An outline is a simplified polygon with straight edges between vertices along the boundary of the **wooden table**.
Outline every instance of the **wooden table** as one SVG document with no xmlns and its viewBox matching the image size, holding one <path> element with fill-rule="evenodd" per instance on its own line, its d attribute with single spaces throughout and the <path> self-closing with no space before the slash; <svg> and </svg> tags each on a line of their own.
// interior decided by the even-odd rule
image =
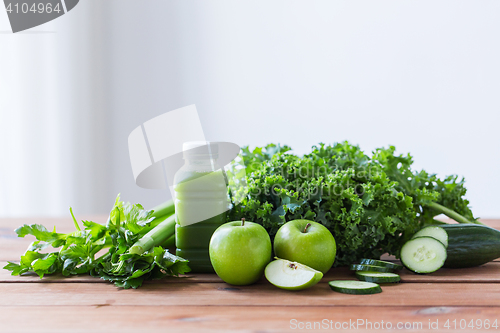
<svg viewBox="0 0 500 333">
<path fill-rule="evenodd" d="M 472 329 L 469 325 L 473 319 L 474 326 L 483 323 L 483 331 L 498 331 L 494 327 L 484 330 L 484 323 L 488 320 L 490 325 L 500 321 L 500 260 L 479 267 L 467 269 L 442 269 L 431 275 L 416 275 L 406 270 L 401 273 L 402 283 L 384 286 L 382 294 L 357 296 L 335 293 L 329 289 L 327 282 L 336 279 L 354 279 L 352 273 L 343 268 L 332 269 L 319 284 L 310 289 L 298 292 L 285 291 L 275 288 L 263 279 L 253 286 L 235 287 L 224 283 L 214 274 L 199 274 L 147 283 L 138 290 L 123 290 L 99 279 L 87 276 L 66 278 L 52 275 L 42 280 L 35 276 L 12 277 L 6 269 L 0 271 L 0 332 L 139 332 L 207 331 L 214 332 L 233 330 L 260 332 L 300 331 L 315 327 L 317 331 L 342 329 L 353 331 L 380 331 L 384 328 L 403 329 L 416 332 L 431 331 L 454 331 L 454 319 L 459 332 L 478 331 L 477 326 Z M 32 239 L 17 238 L 12 230 L 24 223 L 41 223 L 48 227 L 55 225 L 60 233 L 74 231 L 71 219 L 0 219 L 0 264 L 4 267 L 6 260 L 17 261 Z M 500 220 L 483 220 L 490 226 L 500 229 Z M 102 223 L 104 217 L 84 217 Z M 449 328 L 444 328 L 448 319 Z"/>
</svg>

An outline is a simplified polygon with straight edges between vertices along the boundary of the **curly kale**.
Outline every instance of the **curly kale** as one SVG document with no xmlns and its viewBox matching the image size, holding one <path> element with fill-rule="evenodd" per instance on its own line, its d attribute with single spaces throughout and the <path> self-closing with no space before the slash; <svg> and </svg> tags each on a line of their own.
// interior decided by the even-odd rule
<svg viewBox="0 0 500 333">
<path fill-rule="evenodd" d="M 444 214 L 460 223 L 480 223 L 474 216 L 469 207 L 469 201 L 464 198 L 466 191 L 464 177 L 459 181 L 457 175 L 451 175 L 441 179 L 435 174 L 430 174 L 423 170 L 418 172 L 411 169 L 413 162 L 412 156 L 409 154 L 405 156 L 401 155 L 394 155 L 395 147 L 391 146 L 386 149 L 381 148 L 376 150 L 374 154 L 373 159 L 382 165 L 383 169 L 390 178 L 398 183 L 397 189 L 413 197 L 414 207 L 422 224 L 431 224 L 435 223 L 434 217 L 441 214 Z"/>
<path fill-rule="evenodd" d="M 384 252 L 398 256 L 401 246 L 425 223 L 431 223 L 436 215 L 444 212 L 440 207 L 448 208 L 468 221 L 475 221 L 468 207 L 468 201 L 462 198 L 465 193 L 463 181 L 457 182 L 457 176 L 451 176 L 442 180 L 423 171 L 416 173 L 411 170 L 411 156 L 394 156 L 394 147 L 376 150 L 372 159 L 358 147 L 344 142 L 331 146 L 322 144 L 313 147 L 311 153 L 300 157 L 290 153 L 290 148 L 286 146 L 271 145 L 251 151 L 248 147 L 243 149 L 243 157 L 247 170 L 248 193 L 242 202 L 234 205 L 229 215 L 230 220 L 244 218 L 261 223 L 272 237 L 285 222 L 296 219 L 308 219 L 321 223 L 331 231 L 337 242 L 336 266 L 348 265 L 363 258 L 379 258 Z"/>
</svg>

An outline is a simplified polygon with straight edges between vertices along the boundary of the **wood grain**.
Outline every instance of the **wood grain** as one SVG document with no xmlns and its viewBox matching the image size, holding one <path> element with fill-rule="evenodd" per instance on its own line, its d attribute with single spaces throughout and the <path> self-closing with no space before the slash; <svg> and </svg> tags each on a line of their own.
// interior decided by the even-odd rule
<svg viewBox="0 0 500 333">
<path fill-rule="evenodd" d="M 500 262 L 491 262 L 484 265 L 472 268 L 456 269 L 443 268 L 431 274 L 416 274 L 406 269 L 396 272 L 400 275 L 402 283 L 500 283 Z M 331 269 L 324 277 L 322 281 L 329 281 L 335 279 L 355 279 L 355 274 L 344 267 Z"/>
<path fill-rule="evenodd" d="M 372 295 L 349 295 L 333 292 L 325 282 L 299 292 L 292 292 L 279 289 L 269 284 L 246 286 L 230 286 L 224 283 L 170 283 L 146 284 L 138 290 L 123 290 L 107 284 L 70 283 L 1 283 L 0 288 L 0 306 L 10 306 L 79 305 L 134 305 L 141 306 L 154 304 L 160 306 L 169 305 L 240 306 L 244 305 L 263 306 L 390 306 L 500 306 L 500 284 L 448 283 L 407 283 L 383 286 L 383 293 Z"/>
<path fill-rule="evenodd" d="M 435 273 L 424 275 L 419 275 L 405 269 L 399 272 L 403 283 L 500 283 L 500 262 L 491 262 L 479 267 L 460 269 L 441 269 Z M 59 274 L 55 275 L 48 275 L 41 279 L 35 274 L 31 273 L 21 276 L 12 276 L 9 271 L 1 269 L 0 272 L 0 283 L 104 283 L 109 284 L 106 281 L 86 275 L 78 276 L 65 277 Z M 174 277 L 159 281 L 149 281 L 145 283 L 219 283 L 223 282 L 216 274 L 189 274 L 178 278 Z M 355 279 L 355 273 L 342 266 L 337 268 L 332 268 L 323 278 L 320 283 L 326 283 L 332 280 L 344 280 Z M 257 284 L 266 284 L 267 280 L 263 277 Z M 0 261 L 0 268 L 7 263 Z"/>
<path fill-rule="evenodd" d="M 385 329 L 390 324 L 396 332 L 398 325 L 407 325 L 405 332 L 447 331 L 443 327 L 447 320 L 464 320 L 468 323 L 472 320 L 488 320 L 492 322 L 499 317 L 498 309 L 487 307 L 386 307 L 382 309 L 374 307 L 320 307 L 316 306 L 304 307 L 289 307 L 217 306 L 213 307 L 199 306 L 98 306 L 52 306 L 48 307 L 32 306 L 23 307 L 17 306 L 0 308 L 0 322 L 3 327 L 8 328 L 9 333 L 42 332 L 63 333 L 112 332 L 129 333 L 146 332 L 151 333 L 162 332 L 224 332 L 237 330 L 241 332 L 278 332 L 301 331 L 298 326 L 317 323 L 317 328 L 322 324 L 325 331 L 335 330 L 335 326 L 349 328 L 349 322 L 356 323 L 358 319 L 363 320 L 358 327 L 351 326 L 351 332 L 380 332 L 382 329 L 375 329 L 383 320 Z M 437 323 L 440 330 L 429 329 L 429 322 Z"/>
<path fill-rule="evenodd" d="M 427 275 L 417 275 L 405 270 L 401 272 L 402 283 L 384 286 L 382 294 L 357 296 L 341 294 L 331 291 L 326 282 L 336 279 L 354 279 L 353 273 L 345 268 L 335 268 L 326 274 L 321 283 L 310 289 L 299 292 L 291 292 L 278 289 L 268 283 L 264 278 L 253 286 L 235 287 L 224 283 L 214 274 L 195 274 L 180 278 L 171 278 L 146 283 L 139 290 L 125 290 L 117 288 L 107 282 L 88 276 L 78 276 L 66 278 L 57 275 L 47 277 L 42 280 L 35 276 L 12 277 L 7 270 L 0 270 L 0 332 L 7 332 L 127 332 L 223 332 L 230 331 L 253 332 L 276 332 L 297 331 L 289 320 L 295 319 L 303 324 L 332 320 L 332 324 L 364 319 L 373 323 L 388 322 L 396 326 L 398 322 L 422 323 L 421 327 L 404 330 L 410 332 L 429 332 L 429 320 L 440 323 L 439 329 L 434 331 L 448 331 L 442 327 L 447 320 L 488 320 L 492 322 L 500 316 L 500 262 L 492 262 L 479 267 L 466 269 L 442 269 L 435 273 Z M 75 230 L 71 218 L 49 219 L 0 219 L 0 265 L 4 266 L 6 260 L 18 260 L 33 238 L 17 238 L 12 230 L 23 224 L 39 223 L 49 227 L 55 226 L 59 232 L 70 232 Z M 500 220 L 485 220 L 488 225 L 500 229 Z M 362 326 L 351 331 L 362 332 L 380 331 Z M 103 224 L 107 217 L 83 217 Z M 384 256 L 386 260 L 396 261 L 394 257 Z M 461 332 L 475 330 L 467 328 Z"/>
</svg>

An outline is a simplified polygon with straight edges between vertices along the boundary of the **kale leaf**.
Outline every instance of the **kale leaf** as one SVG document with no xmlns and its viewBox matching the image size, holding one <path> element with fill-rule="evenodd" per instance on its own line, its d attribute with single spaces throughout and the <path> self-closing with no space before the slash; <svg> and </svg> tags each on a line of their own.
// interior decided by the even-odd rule
<svg viewBox="0 0 500 333">
<path fill-rule="evenodd" d="M 245 146 L 243 158 L 248 169 L 247 174 L 248 193 L 240 203 L 235 203 L 227 219 L 236 220 L 242 218 L 262 224 L 272 237 L 285 222 L 296 219 L 308 219 L 321 223 L 331 231 L 337 243 L 337 254 L 335 266 L 344 266 L 365 258 L 378 258 L 385 253 L 399 255 L 400 248 L 420 227 L 442 212 L 428 205 L 439 203 L 474 221 L 467 202 L 463 197 L 465 190 L 462 181 L 458 183 L 455 175 L 441 180 L 435 175 L 430 175 L 423 171 L 417 173 L 411 170 L 412 156 L 394 156 L 394 147 L 376 150 L 372 159 L 357 146 L 344 142 L 331 145 L 321 144 L 313 147 L 311 153 L 300 157 L 290 153 L 289 146 L 269 145 L 264 148 L 256 148 L 252 151 Z"/>
</svg>

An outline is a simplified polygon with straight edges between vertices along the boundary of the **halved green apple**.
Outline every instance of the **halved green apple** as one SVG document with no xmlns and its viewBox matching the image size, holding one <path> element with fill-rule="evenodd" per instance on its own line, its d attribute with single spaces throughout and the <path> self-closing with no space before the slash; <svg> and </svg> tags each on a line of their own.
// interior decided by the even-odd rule
<svg viewBox="0 0 500 333">
<path fill-rule="evenodd" d="M 265 276 L 270 283 L 280 288 L 290 290 L 302 290 L 313 286 L 319 282 L 323 276 L 323 273 L 300 263 L 290 261 L 276 258 L 278 259 L 268 264 L 265 270 Z"/>
</svg>

